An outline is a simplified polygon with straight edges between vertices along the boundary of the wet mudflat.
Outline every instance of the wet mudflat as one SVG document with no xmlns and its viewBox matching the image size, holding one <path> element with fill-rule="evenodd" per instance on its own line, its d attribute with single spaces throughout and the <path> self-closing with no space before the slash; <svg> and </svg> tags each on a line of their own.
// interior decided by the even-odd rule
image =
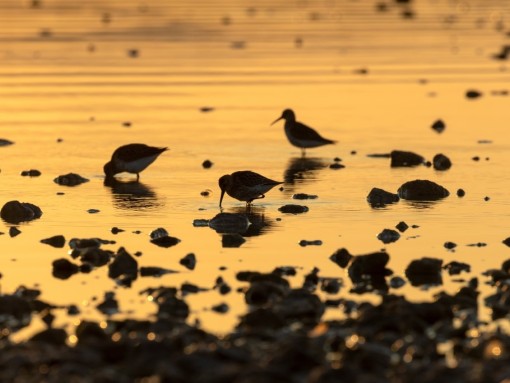
<svg viewBox="0 0 510 383">
<path fill-rule="evenodd" d="M 203 3 L 191 10 L 186 2 L 161 5 L 132 2 L 79 3 L 50 0 L 1 4 L 0 125 L 1 144 L 0 202 L 2 223 L 0 271 L 1 381 L 24 381 L 319 382 L 337 381 L 382 382 L 501 382 L 508 378 L 508 290 L 510 249 L 507 194 L 510 139 L 508 135 L 508 6 L 498 1 L 460 2 L 397 1 L 313 3 L 309 2 Z M 139 175 L 105 180 L 103 168 L 116 148 L 132 142 L 170 148 Z M 247 169 L 281 182 L 250 207 L 225 194 L 220 211 L 220 176 Z M 305 158 L 285 137 L 283 120 L 271 125 L 289 107 L 302 122 L 338 143 L 307 149 Z"/>
</svg>

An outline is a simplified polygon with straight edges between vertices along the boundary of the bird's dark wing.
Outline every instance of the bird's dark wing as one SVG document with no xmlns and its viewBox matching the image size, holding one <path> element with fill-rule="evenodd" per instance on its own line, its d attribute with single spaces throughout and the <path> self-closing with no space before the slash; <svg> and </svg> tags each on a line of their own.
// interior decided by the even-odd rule
<svg viewBox="0 0 510 383">
<path fill-rule="evenodd" d="M 323 141 L 327 141 L 334 142 L 331 140 L 329 140 L 321 136 L 317 131 L 310 127 L 300 122 L 296 122 L 293 126 L 291 132 L 293 136 L 297 139 L 315 141 L 313 140 Z"/>
<path fill-rule="evenodd" d="M 232 177 L 236 180 L 233 182 L 237 183 L 237 182 L 249 187 L 260 185 L 276 185 L 282 182 L 275 181 L 259 174 L 251 171 L 240 171 L 232 173 Z"/>
<path fill-rule="evenodd" d="M 143 144 L 129 144 L 118 148 L 114 153 L 112 157 L 116 157 L 117 159 L 122 160 L 127 162 L 134 161 L 141 158 L 148 157 L 155 155 L 158 155 L 167 150 L 169 148 L 162 148 L 154 147 Z"/>
</svg>

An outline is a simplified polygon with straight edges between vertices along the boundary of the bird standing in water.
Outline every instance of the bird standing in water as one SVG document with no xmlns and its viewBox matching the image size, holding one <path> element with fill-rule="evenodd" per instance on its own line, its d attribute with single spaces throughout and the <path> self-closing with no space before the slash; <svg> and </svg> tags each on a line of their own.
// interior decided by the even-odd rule
<svg viewBox="0 0 510 383">
<path fill-rule="evenodd" d="M 154 162 L 159 155 L 169 149 L 165 147 L 163 148 L 154 147 L 143 144 L 135 143 L 122 146 L 115 150 L 110 161 L 104 165 L 104 172 L 107 179 L 112 179 L 114 175 L 123 172 L 133 173 L 137 175 L 137 182 L 139 179 L 139 173 L 149 166 L 153 162 Z"/>
<path fill-rule="evenodd" d="M 283 114 L 270 125 L 272 125 L 284 118 L 285 122 L 284 128 L 286 135 L 290 143 L 296 147 L 301 148 L 303 157 L 305 154 L 305 148 L 313 148 L 329 144 L 333 144 L 337 142 L 323 137 L 313 129 L 300 122 L 296 121 L 295 113 L 290 109 L 286 109 L 281 113 Z"/>
<path fill-rule="evenodd" d="M 228 175 L 224 175 L 219 178 L 219 186 L 221 190 L 221 195 L 219 204 L 220 209 L 225 192 L 230 196 L 241 201 L 246 201 L 248 207 L 254 199 L 265 198 L 264 194 L 276 186 L 284 182 L 275 181 L 251 171 L 238 171 Z"/>
</svg>

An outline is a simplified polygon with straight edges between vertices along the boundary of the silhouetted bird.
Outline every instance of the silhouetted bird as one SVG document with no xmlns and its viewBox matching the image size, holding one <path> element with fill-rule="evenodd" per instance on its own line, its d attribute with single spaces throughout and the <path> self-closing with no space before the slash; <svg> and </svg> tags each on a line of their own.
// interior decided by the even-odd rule
<svg viewBox="0 0 510 383">
<path fill-rule="evenodd" d="M 115 150 L 110 161 L 104 165 L 104 172 L 107 178 L 111 178 L 116 174 L 123 172 L 133 173 L 137 175 L 137 181 L 139 178 L 139 173 L 149 166 L 153 162 L 154 162 L 159 155 L 169 148 L 161 148 L 153 147 L 143 144 L 135 144 L 130 144 L 122 146 Z"/>
<path fill-rule="evenodd" d="M 246 201 L 249 206 L 254 199 L 265 198 L 264 194 L 276 186 L 283 183 L 281 182 L 272 180 L 252 171 L 238 171 L 228 175 L 223 175 L 219 180 L 219 186 L 221 190 L 221 194 L 219 206 L 221 207 L 222 202 L 225 192 L 230 196 L 241 201 Z"/>
<path fill-rule="evenodd" d="M 285 123 L 284 127 L 286 135 L 290 143 L 302 150 L 302 155 L 305 155 L 305 148 L 313 148 L 329 144 L 333 144 L 337 141 L 330 140 L 323 137 L 316 131 L 313 129 L 300 122 L 296 121 L 295 113 L 290 109 L 285 109 L 280 117 L 274 121 L 271 125 L 275 124 L 278 120 L 284 119 Z"/>
</svg>

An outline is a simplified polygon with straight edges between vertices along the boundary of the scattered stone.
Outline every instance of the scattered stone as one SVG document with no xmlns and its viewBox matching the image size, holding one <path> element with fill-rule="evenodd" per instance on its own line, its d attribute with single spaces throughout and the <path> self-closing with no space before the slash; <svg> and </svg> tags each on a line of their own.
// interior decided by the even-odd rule
<svg viewBox="0 0 510 383">
<path fill-rule="evenodd" d="M 47 244 L 53 247 L 58 248 L 63 248 L 65 245 L 66 241 L 64 236 L 62 235 L 56 235 L 39 241 L 42 243 Z"/>
<path fill-rule="evenodd" d="M 22 203 L 16 200 L 5 203 L 0 212 L 1 218 L 5 221 L 12 224 L 17 224 L 21 222 L 33 220 L 42 217 L 42 210 L 37 206 L 30 203 Z"/>
<path fill-rule="evenodd" d="M 16 237 L 17 235 L 21 234 L 21 232 L 17 227 L 13 226 L 9 228 L 9 236 L 12 238 Z"/>
<path fill-rule="evenodd" d="M 321 278 L 321 285 L 320 289 L 325 292 L 329 294 L 337 294 L 342 286 L 342 282 L 340 279 L 336 278 Z"/>
<path fill-rule="evenodd" d="M 396 289 L 403 287 L 406 283 L 405 279 L 399 276 L 395 276 L 391 278 L 389 282 L 390 287 Z"/>
<path fill-rule="evenodd" d="M 471 269 L 469 265 L 465 263 L 454 261 L 453 261 L 443 266 L 443 269 L 447 270 L 450 276 L 451 275 L 457 275 L 464 271 L 469 273 Z"/>
<path fill-rule="evenodd" d="M 205 106 L 200 108 L 200 111 L 204 113 L 210 112 L 215 110 L 215 108 L 213 107 Z"/>
<path fill-rule="evenodd" d="M 334 163 L 329 165 L 329 168 L 332 169 L 340 169 L 345 168 L 345 165 L 341 164 L 337 162 Z"/>
<path fill-rule="evenodd" d="M 444 245 L 445 248 L 449 250 L 452 250 L 458 245 L 452 242 L 445 242 Z"/>
<path fill-rule="evenodd" d="M 211 307 L 211 310 L 218 313 L 223 314 L 227 313 L 229 311 L 229 307 L 228 304 L 224 303 L 220 303 L 222 304 L 215 305 Z"/>
<path fill-rule="evenodd" d="M 449 158 L 442 154 L 438 154 L 434 156 L 433 161 L 433 166 L 435 170 L 442 171 L 448 170 L 452 165 L 452 164 Z"/>
<path fill-rule="evenodd" d="M 99 311 L 105 315 L 109 315 L 107 316 L 113 315 L 119 312 L 119 307 L 118 302 L 115 298 L 115 293 L 113 292 L 105 292 L 104 297 L 104 301 L 97 305 L 96 307 Z"/>
<path fill-rule="evenodd" d="M 407 223 L 403 221 L 401 221 L 395 226 L 398 231 L 402 233 L 406 231 L 409 227 Z"/>
<path fill-rule="evenodd" d="M 368 156 L 366 157 L 373 158 L 391 158 L 391 154 L 389 153 L 371 153 L 366 155 Z"/>
<path fill-rule="evenodd" d="M 443 120 L 439 119 L 432 124 L 431 128 L 437 132 L 437 133 L 441 133 L 445 130 L 446 126 Z"/>
<path fill-rule="evenodd" d="M 504 243 L 505 245 L 510 247 L 510 237 L 507 238 L 502 241 L 503 245 Z"/>
<path fill-rule="evenodd" d="M 54 179 L 54 182 L 60 185 L 65 186 L 73 187 L 89 181 L 89 180 L 77 174 L 73 173 L 69 173 L 65 175 L 61 175 Z"/>
<path fill-rule="evenodd" d="M 113 262 L 108 265 L 108 277 L 112 279 L 116 279 L 125 278 L 132 281 L 137 279 L 138 269 L 138 263 L 122 246 L 117 252 L 114 257 Z"/>
<path fill-rule="evenodd" d="M 60 347 L 65 347 L 68 335 L 65 329 L 47 328 L 33 335 L 29 340 L 32 342 L 38 343 Z"/>
<path fill-rule="evenodd" d="M 168 248 L 176 245 L 181 241 L 178 238 L 169 236 L 168 232 L 163 228 L 160 228 L 153 230 L 150 234 L 151 239 L 150 242 L 156 245 L 161 247 Z"/>
<path fill-rule="evenodd" d="M 486 247 L 487 245 L 488 244 L 481 242 L 477 242 L 479 243 L 475 243 L 467 244 L 467 246 L 472 247 Z"/>
<path fill-rule="evenodd" d="M 465 191 L 462 189 L 458 189 L 456 194 L 457 194 L 458 197 L 464 197 L 465 195 Z"/>
<path fill-rule="evenodd" d="M 295 214 L 299 214 L 304 213 L 309 211 L 309 209 L 307 206 L 291 204 L 281 206 L 278 210 L 283 213 Z"/>
<path fill-rule="evenodd" d="M 385 252 L 375 252 L 370 254 L 354 256 L 348 268 L 348 274 L 354 286 L 353 287 L 352 292 L 359 293 L 369 292 L 374 290 L 387 291 L 388 287 L 385 280 L 385 277 L 391 274 L 391 270 L 387 269 L 386 266 L 389 260 L 389 255 Z"/>
<path fill-rule="evenodd" d="M 408 200 L 428 201 L 432 201 L 444 198 L 448 196 L 449 194 L 448 190 L 441 186 L 431 181 L 425 180 L 415 180 L 404 183 L 398 190 L 398 194 L 400 198 Z"/>
<path fill-rule="evenodd" d="M 245 214 L 235 213 L 219 213 L 209 221 L 209 226 L 218 233 L 245 233 L 250 225 L 250 222 L 248 218 Z"/>
<path fill-rule="evenodd" d="M 322 245 L 323 242 L 320 240 L 301 240 L 299 243 L 299 245 L 303 247 L 310 246 L 318 246 Z"/>
<path fill-rule="evenodd" d="M 424 158 L 416 153 L 405 151 L 393 150 L 390 154 L 391 158 L 391 162 L 390 167 L 410 167 L 424 164 Z"/>
<path fill-rule="evenodd" d="M 223 234 L 222 237 L 222 247 L 227 248 L 237 248 L 241 246 L 246 241 L 240 234 L 234 233 L 230 233 L 232 234 Z"/>
<path fill-rule="evenodd" d="M 206 160 L 202 163 L 202 167 L 205 169 L 208 169 L 212 167 L 213 165 L 213 164 L 210 160 Z"/>
<path fill-rule="evenodd" d="M 196 258 L 194 254 L 193 253 L 189 253 L 178 262 L 185 267 L 190 270 L 194 270 L 196 265 Z"/>
<path fill-rule="evenodd" d="M 319 197 L 316 195 L 312 195 L 304 193 L 298 193 L 292 195 L 292 199 L 302 200 L 311 199 L 316 199 Z"/>
<path fill-rule="evenodd" d="M 56 260 L 52 262 L 53 269 L 52 270 L 52 275 L 56 278 L 64 280 L 75 274 L 79 272 L 79 267 L 75 264 L 64 258 Z"/>
<path fill-rule="evenodd" d="M 87 212 L 90 214 L 95 214 L 100 212 L 100 210 L 91 208 L 92 209 L 88 209 Z"/>
<path fill-rule="evenodd" d="M 480 91 L 476 90 L 467 90 L 465 94 L 466 98 L 471 99 L 476 99 L 482 96 L 482 93 Z"/>
<path fill-rule="evenodd" d="M 428 285 L 432 286 L 435 285 L 442 285 L 442 280 L 441 271 L 443 261 L 440 259 L 423 257 L 425 258 L 414 260 L 409 264 L 405 271 L 405 274 L 413 286 L 417 286 Z"/>
<path fill-rule="evenodd" d="M 193 222 L 193 226 L 196 227 L 208 227 L 210 222 L 209 220 L 205 219 L 194 219 Z"/>
<path fill-rule="evenodd" d="M 8 146 L 13 144 L 15 143 L 7 139 L 0 139 L 0 147 Z"/>
<path fill-rule="evenodd" d="M 480 157 L 479 156 L 475 156 L 471 158 L 473 159 L 472 160 L 476 162 L 480 161 Z"/>
<path fill-rule="evenodd" d="M 394 194 L 378 188 L 372 188 L 372 189 L 367 197 L 367 202 L 373 207 L 383 207 L 388 204 L 390 204 L 398 202 L 400 198 L 397 194 Z"/>
<path fill-rule="evenodd" d="M 208 189 L 203 191 L 199 194 L 202 196 L 207 197 L 210 195 L 211 191 L 211 190 Z"/>
<path fill-rule="evenodd" d="M 329 259 L 333 262 L 335 263 L 342 268 L 346 268 L 349 263 L 353 258 L 353 256 L 349 253 L 347 249 L 343 248 L 338 250 L 333 254 L 331 255 Z"/>
<path fill-rule="evenodd" d="M 112 227 L 111 232 L 111 233 L 115 235 L 121 232 L 122 232 L 126 231 L 117 227 Z"/>
<path fill-rule="evenodd" d="M 38 170 L 34 169 L 29 169 L 31 170 L 25 170 L 21 172 L 21 176 L 35 177 L 39 177 L 41 174 L 42 173 Z"/>
<path fill-rule="evenodd" d="M 151 266 L 143 266 L 145 267 L 140 267 L 140 276 L 143 277 L 160 277 L 164 275 L 169 274 L 178 273 L 178 272 L 174 270 Z"/>
<path fill-rule="evenodd" d="M 395 230 L 389 229 L 384 229 L 382 232 L 377 235 L 377 238 L 381 241 L 386 244 L 390 243 L 395 242 L 400 238 L 400 234 Z"/>
<path fill-rule="evenodd" d="M 484 201 L 486 201 L 486 202 L 490 200 L 490 197 L 486 196 L 484 197 Z"/>
</svg>

